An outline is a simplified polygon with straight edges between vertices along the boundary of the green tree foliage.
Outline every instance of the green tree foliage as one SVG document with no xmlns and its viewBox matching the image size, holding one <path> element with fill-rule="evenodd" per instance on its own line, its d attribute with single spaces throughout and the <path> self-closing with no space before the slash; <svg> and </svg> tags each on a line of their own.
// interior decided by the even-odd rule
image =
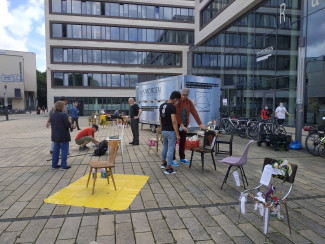
<svg viewBox="0 0 325 244">
<path fill-rule="evenodd" d="M 37 79 L 37 88 L 38 106 L 40 107 L 44 106 L 47 107 L 47 85 L 46 76 L 46 72 L 41 72 L 37 70 L 36 69 Z"/>
</svg>

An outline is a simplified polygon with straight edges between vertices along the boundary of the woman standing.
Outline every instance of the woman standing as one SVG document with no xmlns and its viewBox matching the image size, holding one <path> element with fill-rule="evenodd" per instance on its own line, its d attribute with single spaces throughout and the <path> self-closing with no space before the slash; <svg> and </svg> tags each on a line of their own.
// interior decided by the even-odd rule
<svg viewBox="0 0 325 244">
<path fill-rule="evenodd" d="M 81 130 L 79 126 L 78 120 L 79 114 L 79 110 L 77 108 L 78 104 L 76 103 L 74 103 L 72 108 L 70 109 L 70 113 L 72 120 L 72 124 L 73 126 L 75 122 L 76 124 L 76 126 L 78 130 Z"/>
<path fill-rule="evenodd" d="M 64 111 L 65 103 L 62 101 L 57 101 L 54 108 L 54 112 L 50 119 L 51 121 L 51 138 L 54 143 L 54 146 L 52 158 L 52 170 L 57 169 L 61 167 L 62 172 L 63 171 L 68 169 L 72 167 L 67 165 L 67 157 L 69 149 L 69 141 L 71 141 L 70 133 L 69 131 L 72 127 L 67 114 L 62 111 Z M 61 150 L 61 165 L 58 164 L 59 160 L 60 152 Z"/>
</svg>

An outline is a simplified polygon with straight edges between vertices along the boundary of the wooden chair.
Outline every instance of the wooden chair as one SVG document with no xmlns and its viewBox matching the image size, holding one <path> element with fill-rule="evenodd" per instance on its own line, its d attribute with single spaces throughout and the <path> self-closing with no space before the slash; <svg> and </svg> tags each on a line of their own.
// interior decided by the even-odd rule
<svg viewBox="0 0 325 244">
<path fill-rule="evenodd" d="M 260 211 L 263 212 L 264 220 L 264 232 L 265 238 L 264 243 L 266 244 L 267 242 L 268 223 L 271 215 L 277 215 L 278 218 L 281 218 L 280 205 L 283 204 L 285 208 L 289 231 L 291 237 L 291 229 L 288 210 L 287 207 L 287 199 L 292 189 L 295 178 L 297 172 L 298 166 L 295 164 L 290 163 L 291 170 L 291 174 L 284 174 L 280 171 L 276 172 L 277 173 L 273 172 L 269 185 L 267 186 L 260 184 L 256 187 L 252 189 L 248 189 L 241 193 L 240 198 L 244 197 L 246 201 L 252 200 L 254 204 L 261 204 L 264 208 Z M 271 158 L 265 158 L 262 171 L 266 165 L 272 165 L 278 161 Z M 240 209 L 238 219 L 238 225 L 240 219 L 241 213 Z M 259 192 L 262 196 L 257 197 Z M 275 197 L 278 201 L 274 202 Z M 274 189 L 274 191 L 270 191 L 270 189 Z"/>
<path fill-rule="evenodd" d="M 191 168 L 192 164 L 192 161 L 194 152 L 197 152 L 201 154 L 202 170 L 203 173 L 204 165 L 204 154 L 209 153 L 210 153 L 212 158 L 215 170 L 216 170 L 216 166 L 213 154 L 214 150 L 214 147 L 217 136 L 217 133 L 214 131 L 205 131 L 204 138 L 204 145 L 198 148 L 191 148 L 192 153 L 191 156 L 190 164 L 189 168 Z"/>
<path fill-rule="evenodd" d="M 233 130 L 230 137 L 228 138 L 223 137 L 219 138 L 217 138 L 216 143 L 216 148 L 215 155 L 217 156 L 219 154 L 226 154 L 230 156 L 232 156 L 232 144 L 235 131 L 236 130 Z M 229 150 L 220 150 L 220 144 L 230 145 L 229 146 Z"/>
<path fill-rule="evenodd" d="M 160 128 L 157 128 L 156 131 L 156 138 L 151 138 L 148 140 L 156 142 L 155 143 L 156 153 L 157 155 L 158 151 L 159 140 L 162 141 L 161 131 Z M 154 147 L 150 144 L 148 144 L 149 147 L 148 152 L 149 154 L 151 148 L 152 151 L 154 149 L 151 147 Z M 159 135 L 160 133 L 160 137 Z"/>
<path fill-rule="evenodd" d="M 93 169 L 95 169 L 94 177 L 93 181 L 93 185 L 92 194 L 94 194 L 95 185 L 97 176 L 97 169 L 105 168 L 106 172 L 107 180 L 109 185 L 109 175 L 112 179 L 112 181 L 116 192 L 116 187 L 113 174 L 112 168 L 114 168 L 115 160 L 119 145 L 119 142 L 117 141 L 110 141 L 109 140 L 108 145 L 110 148 L 110 154 L 107 161 L 101 161 L 89 162 L 90 168 L 87 184 L 86 188 L 88 186 Z"/>
</svg>

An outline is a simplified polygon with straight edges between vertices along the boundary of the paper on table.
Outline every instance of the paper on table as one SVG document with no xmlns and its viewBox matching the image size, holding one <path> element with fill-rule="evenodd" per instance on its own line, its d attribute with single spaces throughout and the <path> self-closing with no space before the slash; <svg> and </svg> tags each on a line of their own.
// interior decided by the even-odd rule
<svg viewBox="0 0 325 244">
<path fill-rule="evenodd" d="M 273 171 L 273 169 L 271 165 L 266 165 L 264 168 L 261 179 L 260 178 L 260 183 L 267 186 L 269 185 Z"/>
<path fill-rule="evenodd" d="M 240 186 L 240 181 L 239 176 L 237 171 L 234 171 L 233 174 L 234 177 L 236 182 L 236 186 Z"/>
</svg>

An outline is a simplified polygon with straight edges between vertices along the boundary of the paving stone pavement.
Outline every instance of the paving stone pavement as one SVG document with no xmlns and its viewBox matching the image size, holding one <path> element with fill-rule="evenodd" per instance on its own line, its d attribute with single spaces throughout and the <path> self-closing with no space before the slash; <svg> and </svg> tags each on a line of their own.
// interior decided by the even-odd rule
<svg viewBox="0 0 325 244">
<path fill-rule="evenodd" d="M 196 155 L 191 169 L 186 165 L 179 165 L 177 174 L 165 175 L 160 167 L 161 143 L 158 156 L 152 150 L 148 154 L 147 138 L 154 136 L 147 125 L 140 132 L 140 146 L 132 146 L 128 144 L 132 135 L 130 127 L 125 129 L 125 139 L 124 155 L 119 151 L 116 160 L 115 172 L 119 174 L 127 174 L 148 175 L 150 179 L 126 211 L 114 211 L 43 203 L 43 200 L 88 173 L 90 160 L 105 160 L 107 156 L 95 157 L 91 155 L 93 149 L 87 152 L 78 152 L 78 146 L 73 142 L 78 131 L 72 131 L 68 164 L 73 167 L 65 172 L 51 170 L 50 141 L 50 129 L 45 128 L 46 115 L 27 114 L 25 115 L 11 115 L 9 121 L 4 121 L 4 116 L 0 117 L 1 144 L 0 149 L 0 244 L 19 243 L 58 243 L 99 244 L 114 243 L 122 244 L 141 243 L 147 244 L 154 243 L 263 243 L 264 239 L 262 219 L 252 206 L 247 206 L 247 213 L 241 217 L 239 224 L 237 224 L 239 209 L 238 197 L 243 187 L 237 187 L 232 175 L 222 190 L 220 188 L 228 166 L 219 163 L 223 156 L 216 157 L 217 170 L 214 170 L 210 156 L 206 156 L 204 173 L 201 169 L 200 156 Z M 255 142 L 249 150 L 248 161 L 244 167 L 250 187 L 258 185 L 264 157 L 288 159 L 299 166 L 293 190 L 288 201 L 288 206 L 292 229 L 292 236 L 290 236 L 286 220 L 270 219 L 268 243 L 325 243 L 325 188 L 324 159 L 312 156 L 304 151 L 274 151 L 267 146 L 257 147 Z M 234 136 L 234 156 L 240 155 L 248 140 Z M 112 126 L 101 130 L 94 135 L 100 140 L 117 133 L 117 126 Z M 87 117 L 80 117 L 79 122 L 82 129 L 88 126 Z M 189 159 L 191 154 L 187 150 L 186 154 Z"/>
</svg>

